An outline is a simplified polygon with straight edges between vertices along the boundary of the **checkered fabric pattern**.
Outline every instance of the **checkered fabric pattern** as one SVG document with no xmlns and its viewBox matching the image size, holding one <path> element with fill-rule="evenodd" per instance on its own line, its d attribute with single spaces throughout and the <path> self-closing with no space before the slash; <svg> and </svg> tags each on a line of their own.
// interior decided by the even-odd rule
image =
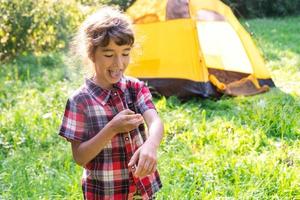
<svg viewBox="0 0 300 200">
<path fill-rule="evenodd" d="M 149 89 L 141 82 L 135 79 L 124 76 L 117 84 L 115 84 L 112 90 L 106 90 L 99 87 L 90 79 L 86 79 L 85 84 L 78 89 L 68 100 L 59 134 L 69 141 L 72 140 L 83 142 L 88 140 L 94 136 L 119 112 L 127 108 L 142 114 L 149 109 L 155 109 Z M 85 166 L 82 181 L 82 186 L 84 199 L 105 199 L 113 200 L 130 199 L 137 190 L 140 193 L 143 199 L 151 199 L 154 195 L 162 186 L 158 172 L 156 172 L 143 178 L 138 178 L 133 176 L 134 168 L 130 169 L 128 166 L 129 161 L 135 151 L 144 143 L 147 138 L 144 125 L 140 125 L 139 128 L 127 133 L 117 133 L 99 154 Z"/>
</svg>

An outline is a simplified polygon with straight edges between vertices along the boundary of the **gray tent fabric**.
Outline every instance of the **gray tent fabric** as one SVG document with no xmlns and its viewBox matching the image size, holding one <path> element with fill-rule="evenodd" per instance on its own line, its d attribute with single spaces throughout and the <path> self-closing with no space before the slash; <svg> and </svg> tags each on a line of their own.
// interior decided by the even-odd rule
<svg viewBox="0 0 300 200">
<path fill-rule="evenodd" d="M 176 19 L 185 18 L 190 18 L 189 7 L 189 0 L 168 0 L 166 8 L 166 20 Z"/>
</svg>

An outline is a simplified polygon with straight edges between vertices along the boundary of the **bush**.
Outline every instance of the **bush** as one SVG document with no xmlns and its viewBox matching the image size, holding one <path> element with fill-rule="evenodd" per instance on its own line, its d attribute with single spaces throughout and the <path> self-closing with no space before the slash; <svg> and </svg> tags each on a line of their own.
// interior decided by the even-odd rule
<svg viewBox="0 0 300 200">
<path fill-rule="evenodd" d="M 76 31 L 76 29 L 88 13 L 96 9 L 103 4 L 113 5 L 117 5 L 124 10 L 132 4 L 133 0 L 71 0 L 67 1 L 63 0 L 42 0 L 38 1 L 32 0 L 0 0 L 0 60 L 4 60 L 33 52 L 39 54 L 45 51 L 55 51 L 64 49 L 72 36 Z"/>
<path fill-rule="evenodd" d="M 28 52 L 34 52 L 39 53 L 43 51 L 52 51 L 64 49 L 68 40 L 75 31 L 75 29 L 82 20 L 84 15 L 80 8 L 75 0 L 64 1 L 62 0 L 51 1 L 43 0 L 39 1 L 29 0 L 0 0 L 0 11 L 1 15 L 0 34 L 0 59 L 3 60 L 22 54 L 26 54 Z"/>
<path fill-rule="evenodd" d="M 230 6 L 236 12 L 237 16 L 243 17 L 245 18 L 266 17 L 274 17 L 278 16 L 283 17 L 281 16 L 299 15 L 300 13 L 300 0 L 254 0 L 250 1 L 234 0 L 223 0 L 226 4 Z"/>
<path fill-rule="evenodd" d="M 93 7 L 100 5 L 98 4 L 115 5 L 116 5 L 120 7 L 121 10 L 125 10 L 132 5 L 133 2 L 135 2 L 135 0 L 76 0 L 79 2 L 84 5 L 90 6 L 94 6 Z"/>
</svg>

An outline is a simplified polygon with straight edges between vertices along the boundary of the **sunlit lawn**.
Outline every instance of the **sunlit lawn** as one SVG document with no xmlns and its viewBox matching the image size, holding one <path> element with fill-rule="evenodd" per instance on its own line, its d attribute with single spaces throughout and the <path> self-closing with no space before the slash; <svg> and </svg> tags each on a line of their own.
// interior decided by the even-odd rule
<svg viewBox="0 0 300 200">
<path fill-rule="evenodd" d="M 165 136 L 159 152 L 159 169 L 163 182 L 163 189 L 158 193 L 158 199 L 300 199 L 300 44 L 300 16 L 281 19 L 260 19 L 248 21 L 257 43 L 263 52 L 269 69 L 275 82 L 278 87 L 265 94 L 250 97 L 224 98 L 218 101 L 194 99 L 184 103 L 175 98 L 163 98 L 155 99 L 156 106 L 165 124 Z M 80 180 L 82 169 L 73 162 L 69 144 L 57 135 L 61 118 L 68 95 L 81 84 L 83 79 L 76 68 L 71 68 L 63 64 L 64 54 L 51 53 L 40 57 L 28 56 L 0 65 L 0 199 L 81 199 Z"/>
</svg>

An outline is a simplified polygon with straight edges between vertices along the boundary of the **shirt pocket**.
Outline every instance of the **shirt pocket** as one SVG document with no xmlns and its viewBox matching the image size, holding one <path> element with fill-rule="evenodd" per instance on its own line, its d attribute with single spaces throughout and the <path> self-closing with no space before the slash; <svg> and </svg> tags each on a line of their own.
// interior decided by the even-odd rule
<svg viewBox="0 0 300 200">
<path fill-rule="evenodd" d="M 89 139 L 93 137 L 101 131 L 113 117 L 113 113 L 112 109 L 106 106 L 104 107 L 100 105 L 92 105 L 87 107 L 87 118 L 88 120 L 87 127 Z"/>
</svg>

